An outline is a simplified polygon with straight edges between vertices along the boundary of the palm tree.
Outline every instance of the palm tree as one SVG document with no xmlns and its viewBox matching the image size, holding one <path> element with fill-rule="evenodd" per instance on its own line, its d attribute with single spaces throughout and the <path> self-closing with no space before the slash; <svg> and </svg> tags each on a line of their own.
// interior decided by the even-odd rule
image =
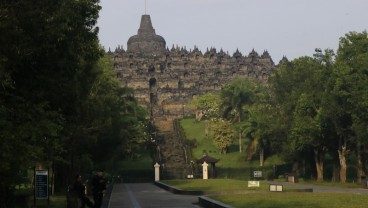
<svg viewBox="0 0 368 208">
<path fill-rule="evenodd" d="M 221 92 L 222 103 L 221 108 L 223 113 L 223 117 L 230 120 L 234 123 L 240 124 L 248 112 L 247 108 L 255 102 L 258 86 L 253 80 L 247 79 L 236 79 L 229 84 L 225 86 Z M 242 152 L 242 133 L 238 124 L 239 140 L 239 152 Z"/>
</svg>

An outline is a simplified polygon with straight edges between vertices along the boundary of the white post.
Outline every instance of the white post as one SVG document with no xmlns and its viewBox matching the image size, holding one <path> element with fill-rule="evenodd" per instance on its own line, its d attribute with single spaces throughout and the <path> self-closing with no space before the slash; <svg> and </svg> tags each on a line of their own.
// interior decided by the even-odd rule
<svg viewBox="0 0 368 208">
<path fill-rule="evenodd" d="M 203 178 L 204 180 L 208 179 L 208 165 L 205 161 L 202 165 L 203 169 Z"/>
<path fill-rule="evenodd" d="M 154 164 L 155 172 L 155 181 L 159 181 L 160 179 L 160 174 L 159 169 L 160 165 L 156 162 L 155 166 Z"/>
</svg>

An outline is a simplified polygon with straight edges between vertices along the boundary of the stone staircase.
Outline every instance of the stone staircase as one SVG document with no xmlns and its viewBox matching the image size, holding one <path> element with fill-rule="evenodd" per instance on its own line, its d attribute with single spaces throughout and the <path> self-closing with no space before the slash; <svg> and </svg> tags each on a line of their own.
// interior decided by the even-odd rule
<svg viewBox="0 0 368 208">
<path fill-rule="evenodd" d="M 177 131 L 172 132 L 168 132 L 160 133 L 157 137 L 157 143 L 161 160 L 161 173 L 163 179 L 179 179 L 186 178 L 188 174 L 192 174 L 192 170 L 190 164 L 187 151 L 185 147 L 182 143 L 178 135 Z"/>
</svg>

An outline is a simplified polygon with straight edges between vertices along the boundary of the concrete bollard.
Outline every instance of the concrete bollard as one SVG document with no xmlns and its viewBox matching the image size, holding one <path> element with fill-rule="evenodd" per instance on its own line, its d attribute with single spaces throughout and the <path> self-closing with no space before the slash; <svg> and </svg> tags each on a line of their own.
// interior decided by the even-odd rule
<svg viewBox="0 0 368 208">
<path fill-rule="evenodd" d="M 159 181 L 160 179 L 160 172 L 159 171 L 160 165 L 156 162 L 155 166 L 154 164 L 155 172 L 155 181 Z"/>
<path fill-rule="evenodd" d="M 205 161 L 202 165 L 203 169 L 203 178 L 204 180 L 208 179 L 208 165 Z"/>
</svg>

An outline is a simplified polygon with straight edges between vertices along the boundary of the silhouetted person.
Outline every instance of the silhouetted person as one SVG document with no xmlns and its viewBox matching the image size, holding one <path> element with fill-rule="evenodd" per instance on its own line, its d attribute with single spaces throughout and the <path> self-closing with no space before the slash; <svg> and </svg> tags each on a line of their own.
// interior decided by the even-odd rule
<svg viewBox="0 0 368 208">
<path fill-rule="evenodd" d="M 102 204 L 103 196 L 106 190 L 106 182 L 103 176 L 104 176 L 104 171 L 100 169 L 97 171 L 97 175 L 94 176 L 91 181 L 93 196 L 94 201 L 95 205 L 94 207 L 96 208 L 100 208 Z"/>
<path fill-rule="evenodd" d="M 81 204 L 80 208 L 85 208 L 85 204 L 86 205 L 91 208 L 93 208 L 93 204 L 86 195 L 85 192 L 86 187 L 85 186 L 82 182 L 82 177 L 79 175 L 77 175 L 75 179 L 75 181 L 73 185 L 73 188 L 76 192 L 78 195 L 79 200 L 80 198 Z"/>
</svg>

